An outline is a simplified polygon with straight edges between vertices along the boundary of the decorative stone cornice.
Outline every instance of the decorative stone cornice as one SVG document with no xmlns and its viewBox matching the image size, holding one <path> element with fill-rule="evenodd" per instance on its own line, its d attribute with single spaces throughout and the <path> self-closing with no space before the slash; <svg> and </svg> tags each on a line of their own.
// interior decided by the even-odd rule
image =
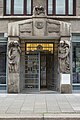
<svg viewBox="0 0 80 120">
<path fill-rule="evenodd" d="M 80 16 L 46 16 L 47 17 L 45 18 L 52 19 L 69 19 L 76 20 L 74 19 L 80 20 Z M 35 16 L 4 16 L 0 16 L 0 19 L 30 19 L 34 17 L 35 19 Z M 42 17 L 43 19 L 45 16 L 36 16 L 38 18 Z"/>
</svg>

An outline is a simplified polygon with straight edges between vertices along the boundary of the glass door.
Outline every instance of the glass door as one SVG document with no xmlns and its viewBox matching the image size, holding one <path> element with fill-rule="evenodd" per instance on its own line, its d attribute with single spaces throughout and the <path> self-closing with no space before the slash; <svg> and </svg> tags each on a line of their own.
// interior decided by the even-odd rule
<svg viewBox="0 0 80 120">
<path fill-rule="evenodd" d="M 25 88 L 27 88 L 27 91 L 32 92 L 36 91 L 40 91 L 40 56 L 39 52 L 34 52 L 36 51 L 32 52 L 29 52 L 29 54 L 26 54 L 25 57 Z"/>
</svg>

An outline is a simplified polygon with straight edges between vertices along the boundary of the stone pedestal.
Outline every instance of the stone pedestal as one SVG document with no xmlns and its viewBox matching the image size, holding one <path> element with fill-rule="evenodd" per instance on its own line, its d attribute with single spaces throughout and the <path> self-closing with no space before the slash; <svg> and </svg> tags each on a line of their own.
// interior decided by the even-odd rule
<svg viewBox="0 0 80 120">
<path fill-rule="evenodd" d="M 20 77 L 19 79 L 19 73 L 9 73 L 8 82 L 8 93 L 19 93 L 19 81 Z"/>
<path fill-rule="evenodd" d="M 72 89 L 70 84 L 62 84 L 61 87 L 61 93 L 63 93 L 67 94 L 72 93 Z"/>
<path fill-rule="evenodd" d="M 61 74 L 61 78 L 60 87 L 60 92 L 63 93 L 71 93 L 72 91 L 72 87 L 70 81 L 70 74 Z"/>
</svg>

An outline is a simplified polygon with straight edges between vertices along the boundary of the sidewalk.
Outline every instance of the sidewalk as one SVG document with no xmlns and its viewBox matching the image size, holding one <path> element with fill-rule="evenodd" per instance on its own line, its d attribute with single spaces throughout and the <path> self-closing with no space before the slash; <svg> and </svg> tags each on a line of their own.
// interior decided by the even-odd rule
<svg viewBox="0 0 80 120">
<path fill-rule="evenodd" d="M 49 113 L 80 113 L 80 94 L 0 94 L 0 114 L 25 114 L 29 113 L 31 114 L 36 113 L 40 114 Z"/>
<path fill-rule="evenodd" d="M 61 115 L 65 116 L 66 115 L 79 116 L 80 119 L 80 94 L 0 94 L 0 117 L 3 116 L 8 116 L 10 115 L 15 116 L 13 115 L 24 116 L 26 115 L 30 116 L 32 115 L 40 117 L 40 116 L 42 117 L 44 115 L 49 116 L 47 115 L 51 116 L 56 115 L 57 117 Z"/>
</svg>

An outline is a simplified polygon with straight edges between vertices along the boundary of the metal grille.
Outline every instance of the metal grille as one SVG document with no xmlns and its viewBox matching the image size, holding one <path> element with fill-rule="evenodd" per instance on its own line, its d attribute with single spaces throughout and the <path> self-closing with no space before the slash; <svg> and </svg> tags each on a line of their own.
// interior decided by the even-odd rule
<svg viewBox="0 0 80 120">
<path fill-rule="evenodd" d="M 25 57 L 25 88 L 29 89 L 27 90 L 30 91 L 39 91 L 39 69 L 40 71 L 39 64 L 39 54 L 34 52 L 33 52 L 29 54 L 26 54 Z"/>
</svg>

